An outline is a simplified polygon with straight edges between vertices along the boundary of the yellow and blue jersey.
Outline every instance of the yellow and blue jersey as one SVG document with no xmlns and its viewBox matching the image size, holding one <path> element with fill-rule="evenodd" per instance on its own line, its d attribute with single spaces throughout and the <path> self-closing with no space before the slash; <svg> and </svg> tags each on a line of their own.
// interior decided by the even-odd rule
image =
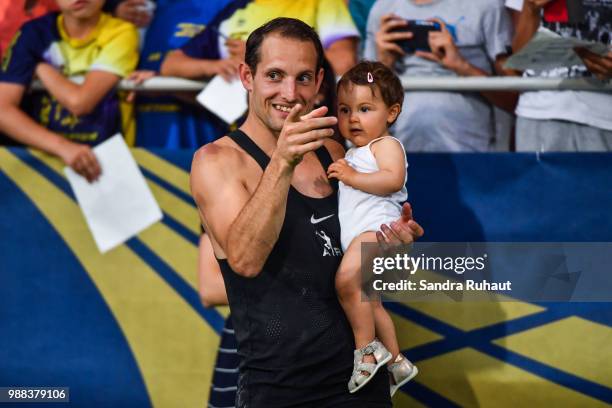
<svg viewBox="0 0 612 408">
<path fill-rule="evenodd" d="M 147 147 L 172 148 L 196 148 L 224 134 L 228 127 L 209 112 L 199 105 L 183 103 L 171 96 L 150 96 L 142 94 L 138 96 L 136 107 L 136 145 Z M 157 0 L 155 15 L 145 35 L 138 69 L 159 71 L 161 64 L 167 53 L 180 47 L 203 30 L 209 23 L 232 0 L 201 1 L 195 0 Z"/>
<path fill-rule="evenodd" d="M 298 2 L 293 0 L 239 0 L 234 2 L 210 24 L 209 28 L 195 37 L 182 48 L 185 53 L 194 58 L 212 59 L 217 58 L 227 58 L 229 55 L 224 44 L 226 38 L 246 40 L 256 28 L 277 17 L 291 17 L 301 20 L 315 29 L 320 37 L 323 47 L 327 48 L 337 40 L 353 37 L 359 37 L 359 33 L 343 0 L 302 0 Z"/>
<path fill-rule="evenodd" d="M 135 27 L 131 24 L 102 13 L 95 29 L 83 39 L 72 38 L 65 32 L 62 13 L 51 13 L 24 24 L 14 37 L 2 63 L 0 71 L 0 82 L 9 82 L 29 86 L 33 78 L 36 66 L 39 62 L 47 62 L 59 70 L 66 76 L 83 76 L 94 70 L 109 72 L 120 77 L 128 75 L 136 66 L 138 59 L 138 35 Z M 98 144 L 122 129 L 121 103 L 117 92 L 113 90 L 103 97 L 94 110 L 89 114 L 77 117 L 61 106 L 53 96 L 45 92 L 37 92 L 25 98 L 23 106 L 30 116 L 43 126 L 72 140 L 92 145 Z"/>
</svg>

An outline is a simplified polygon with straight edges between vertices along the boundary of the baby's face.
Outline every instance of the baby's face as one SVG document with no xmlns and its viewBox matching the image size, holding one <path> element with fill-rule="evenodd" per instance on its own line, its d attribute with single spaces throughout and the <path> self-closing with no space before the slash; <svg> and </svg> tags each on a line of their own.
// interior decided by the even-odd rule
<svg viewBox="0 0 612 408">
<path fill-rule="evenodd" d="M 339 89 L 338 98 L 338 124 L 339 130 L 343 137 L 350 141 L 355 145 L 360 147 L 366 145 L 371 141 L 386 134 L 388 123 L 393 120 L 392 114 L 382 99 L 377 89 L 373 90 L 368 86 L 349 83 Z"/>
</svg>

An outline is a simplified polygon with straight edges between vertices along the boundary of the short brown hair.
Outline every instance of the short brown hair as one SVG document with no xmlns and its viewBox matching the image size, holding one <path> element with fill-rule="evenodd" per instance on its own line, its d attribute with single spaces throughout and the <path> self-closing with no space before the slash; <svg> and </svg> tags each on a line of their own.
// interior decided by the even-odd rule
<svg viewBox="0 0 612 408">
<path fill-rule="evenodd" d="M 337 91 L 350 84 L 369 86 L 373 93 L 377 89 L 387 107 L 390 107 L 395 104 L 399 104 L 401 109 L 404 98 L 404 91 L 400 80 L 390 69 L 380 62 L 364 60 L 358 63 L 343 75 L 337 85 Z M 368 77 L 371 75 L 371 83 Z"/>
<path fill-rule="evenodd" d="M 312 43 L 316 51 L 317 63 L 316 69 L 317 73 L 323 65 L 324 51 L 318 35 L 314 29 L 302 21 L 297 19 L 284 17 L 279 17 L 268 22 L 258 28 L 250 34 L 246 43 L 245 62 L 254 74 L 256 72 L 257 66 L 260 61 L 260 47 L 266 37 L 271 34 L 278 34 L 283 37 Z"/>
</svg>

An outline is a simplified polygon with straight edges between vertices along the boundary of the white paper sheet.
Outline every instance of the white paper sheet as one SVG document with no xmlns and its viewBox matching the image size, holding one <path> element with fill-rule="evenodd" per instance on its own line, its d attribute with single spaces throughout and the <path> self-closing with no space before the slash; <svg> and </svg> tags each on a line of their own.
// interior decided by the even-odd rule
<svg viewBox="0 0 612 408">
<path fill-rule="evenodd" d="M 248 108 L 247 97 L 247 92 L 244 88 L 240 80 L 236 78 L 229 83 L 217 74 L 196 97 L 197 101 L 224 121 L 229 124 L 234 122 L 241 117 Z"/>
<path fill-rule="evenodd" d="M 584 47 L 595 53 L 603 55 L 608 52 L 608 47 L 604 44 L 580 40 L 573 38 L 565 38 L 545 28 L 540 28 L 533 38 L 518 52 L 510 57 L 505 64 L 505 68 L 513 69 L 522 71 L 531 70 L 538 72 L 546 71 L 562 67 L 571 67 L 584 64 L 574 50 L 575 47 Z"/>
<path fill-rule="evenodd" d="M 68 167 L 63 169 L 75 195 L 98 248 L 103 253 L 123 243 L 156 222 L 162 219 L 162 213 L 121 135 L 117 134 L 93 149 L 102 169 L 102 174 L 97 181 L 91 183 Z"/>
</svg>

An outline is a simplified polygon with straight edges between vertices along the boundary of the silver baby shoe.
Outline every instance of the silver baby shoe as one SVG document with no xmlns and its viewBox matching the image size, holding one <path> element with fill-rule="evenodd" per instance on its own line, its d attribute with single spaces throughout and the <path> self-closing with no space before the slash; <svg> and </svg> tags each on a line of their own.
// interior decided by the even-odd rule
<svg viewBox="0 0 612 408">
<path fill-rule="evenodd" d="M 353 372 L 348 384 L 349 393 L 355 393 L 369 382 L 374 376 L 380 367 L 387 363 L 392 357 L 391 353 L 386 349 L 382 343 L 377 340 L 374 340 L 363 348 L 354 351 L 354 367 Z M 366 355 L 372 355 L 377 363 L 367 363 L 363 362 L 363 357 Z"/>
<path fill-rule="evenodd" d="M 400 353 L 397 357 L 394 363 L 390 364 L 388 367 L 390 378 L 390 394 L 392 398 L 398 389 L 409 381 L 413 378 L 418 374 L 418 368 Z"/>
</svg>

